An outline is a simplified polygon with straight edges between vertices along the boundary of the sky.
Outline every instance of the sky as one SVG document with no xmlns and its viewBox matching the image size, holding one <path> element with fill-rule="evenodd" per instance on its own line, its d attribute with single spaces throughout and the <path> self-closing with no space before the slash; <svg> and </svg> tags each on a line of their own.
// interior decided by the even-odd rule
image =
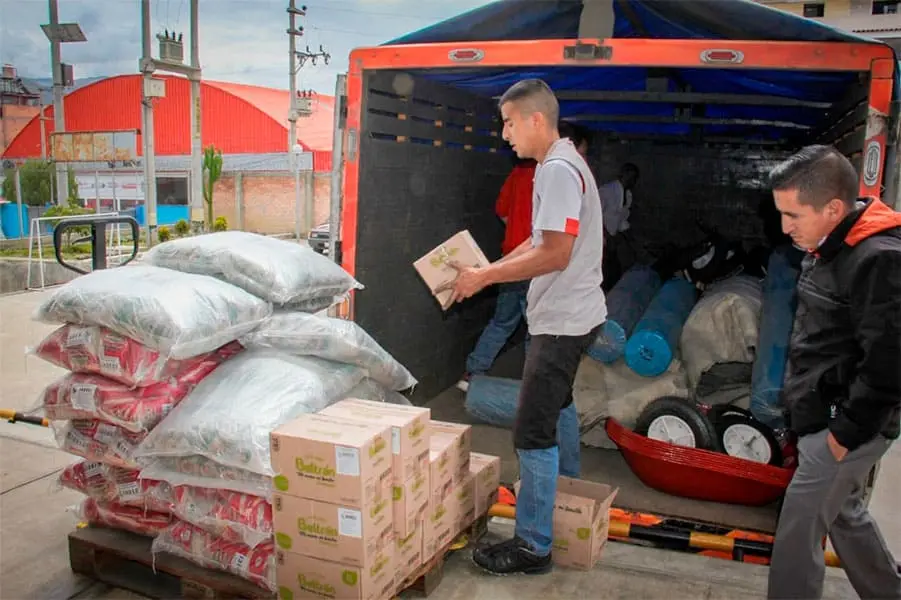
<svg viewBox="0 0 901 600">
<path fill-rule="evenodd" d="M 298 42 L 298 50 L 308 45 L 312 51 L 318 51 L 320 43 L 331 56 L 329 64 L 305 65 L 298 74 L 298 89 L 312 89 L 325 94 L 333 94 L 336 74 L 347 70 L 349 52 L 356 47 L 373 46 L 487 3 L 488 0 L 297 0 L 297 5 L 307 5 L 307 16 L 297 20 L 306 30 Z M 288 89 L 288 0 L 199 0 L 200 57 L 203 78 Z M 58 0 L 60 22 L 78 22 L 88 42 L 62 45 L 62 62 L 74 65 L 75 79 L 136 72 L 141 50 L 140 0 Z M 22 78 L 50 78 L 50 49 L 40 25 L 49 22 L 48 0 L 0 0 L 0 63 L 9 63 L 17 68 Z M 189 64 L 189 0 L 150 0 L 154 55 L 159 50 L 155 35 L 167 29 L 184 33 L 185 62 Z"/>
</svg>

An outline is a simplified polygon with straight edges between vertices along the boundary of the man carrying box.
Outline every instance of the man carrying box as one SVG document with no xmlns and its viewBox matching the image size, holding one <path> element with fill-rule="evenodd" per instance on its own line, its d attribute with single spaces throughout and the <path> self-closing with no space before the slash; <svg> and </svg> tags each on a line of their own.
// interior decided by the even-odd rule
<svg viewBox="0 0 901 600">
<path fill-rule="evenodd" d="M 579 362 L 607 316 L 602 289 L 603 227 L 600 201 L 594 176 L 570 140 L 561 139 L 557 128 L 559 108 L 554 94 L 543 80 L 524 80 L 511 87 L 499 101 L 504 124 L 504 137 L 520 158 L 534 158 L 538 163 L 534 185 L 531 238 L 498 261 L 484 268 L 457 267 L 459 274 L 453 285 L 453 300 L 460 302 L 490 285 L 531 279 L 527 300 L 527 322 L 532 341 L 527 352 L 514 432 L 514 444 L 519 457 L 521 488 L 517 500 L 516 530 L 514 539 L 473 552 L 475 564 L 494 574 L 547 572 L 551 567 L 554 506 L 561 454 L 578 460 L 578 419 L 572 396 L 572 387 Z M 559 437 L 576 448 L 560 453 L 557 443 L 558 420 L 567 433 Z M 567 472 L 578 473 L 578 465 L 566 465 Z"/>
</svg>

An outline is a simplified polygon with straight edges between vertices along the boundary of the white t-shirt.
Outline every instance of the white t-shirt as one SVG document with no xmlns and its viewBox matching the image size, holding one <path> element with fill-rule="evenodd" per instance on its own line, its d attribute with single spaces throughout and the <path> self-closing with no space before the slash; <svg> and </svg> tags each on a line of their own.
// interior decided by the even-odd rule
<svg viewBox="0 0 901 600">
<path fill-rule="evenodd" d="M 604 225 L 607 232 L 612 235 L 628 230 L 630 226 L 628 221 L 632 202 L 632 195 L 630 191 L 625 191 L 622 184 L 619 180 L 614 180 L 603 185 L 599 190 L 600 200 L 602 205 Z"/>
<path fill-rule="evenodd" d="M 564 232 L 576 237 L 569 263 L 564 270 L 552 272 L 532 279 L 527 297 L 527 322 L 531 335 L 552 335 L 575 336 L 585 335 L 605 320 L 607 312 L 604 294 L 602 290 L 603 228 L 601 207 L 595 180 L 585 161 L 578 153 L 570 140 L 562 138 L 552 146 L 545 159 L 536 169 L 533 193 L 532 243 L 535 248 L 542 243 L 542 231 Z"/>
</svg>

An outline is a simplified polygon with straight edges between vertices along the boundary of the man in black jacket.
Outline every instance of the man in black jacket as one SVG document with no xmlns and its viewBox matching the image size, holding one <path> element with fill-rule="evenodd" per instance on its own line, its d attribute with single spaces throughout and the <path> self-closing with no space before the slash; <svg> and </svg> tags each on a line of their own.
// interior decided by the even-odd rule
<svg viewBox="0 0 901 600">
<path fill-rule="evenodd" d="M 776 534 L 769 577 L 768 598 L 821 598 L 825 568 L 822 541 L 828 533 L 852 585 L 861 598 L 901 599 L 901 572 L 863 501 L 864 483 L 868 474 L 898 436 L 901 417 L 901 216 L 877 199 L 858 199 L 858 176 L 848 159 L 830 146 L 809 146 L 773 169 L 770 178 L 783 229 L 797 245 L 807 251 L 798 285 L 798 305 L 790 345 L 783 396 L 791 429 L 798 435 L 799 464 L 787 492 Z"/>
</svg>

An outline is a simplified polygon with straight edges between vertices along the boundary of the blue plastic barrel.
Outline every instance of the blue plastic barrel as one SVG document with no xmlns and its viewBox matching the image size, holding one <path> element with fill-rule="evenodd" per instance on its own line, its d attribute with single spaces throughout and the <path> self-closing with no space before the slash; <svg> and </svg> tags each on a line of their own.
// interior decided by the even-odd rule
<svg viewBox="0 0 901 600">
<path fill-rule="evenodd" d="M 660 288 L 662 283 L 659 275 L 652 267 L 639 265 L 628 270 L 609 292 L 606 299 L 608 312 L 606 323 L 587 352 L 590 357 L 600 362 L 608 364 L 615 362 L 623 355 L 628 338 Z"/>
<path fill-rule="evenodd" d="M 521 380 L 478 375 L 471 378 L 465 401 L 465 409 L 471 416 L 480 421 L 498 427 L 512 429 L 517 411 Z"/>
<path fill-rule="evenodd" d="M 668 368 L 678 347 L 682 329 L 697 299 L 697 290 L 693 284 L 681 278 L 673 278 L 665 283 L 654 297 L 626 344 L 625 353 L 626 364 L 636 373 L 645 377 L 653 377 L 663 374 Z"/>
<path fill-rule="evenodd" d="M 767 273 L 763 283 L 763 297 L 760 321 L 758 345 L 752 371 L 750 410 L 754 417 L 769 426 L 777 429 L 785 426 L 781 397 L 789 345 L 797 303 L 797 284 L 800 274 L 800 264 L 804 254 L 795 248 L 788 246 L 775 250 L 770 256 Z"/>
</svg>

